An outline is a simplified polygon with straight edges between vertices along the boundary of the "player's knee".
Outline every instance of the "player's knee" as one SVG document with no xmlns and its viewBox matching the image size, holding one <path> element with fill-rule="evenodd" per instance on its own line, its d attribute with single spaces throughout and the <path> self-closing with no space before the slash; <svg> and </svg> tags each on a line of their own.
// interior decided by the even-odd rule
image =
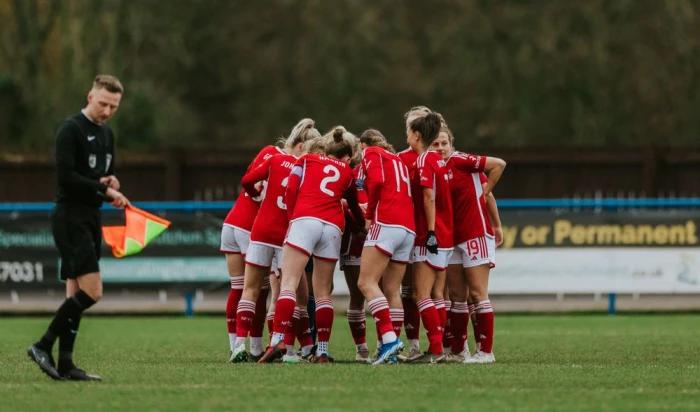
<svg viewBox="0 0 700 412">
<path fill-rule="evenodd" d="M 358 281 L 357 285 L 359 290 L 361 291 L 364 296 L 366 296 L 371 292 L 373 287 L 377 287 L 377 285 L 367 279 L 363 279 L 362 276 Z"/>
<path fill-rule="evenodd" d="M 95 287 L 91 288 L 88 288 L 83 291 L 92 299 L 96 302 L 102 299 L 103 293 L 102 287 Z"/>
<path fill-rule="evenodd" d="M 450 290 L 449 293 L 449 297 L 451 301 L 456 302 L 462 302 L 467 300 L 467 298 L 466 293 Z"/>
<path fill-rule="evenodd" d="M 475 288 L 471 288 L 469 292 L 469 297 L 471 301 L 478 302 L 488 299 L 488 295 L 487 291 Z"/>
</svg>

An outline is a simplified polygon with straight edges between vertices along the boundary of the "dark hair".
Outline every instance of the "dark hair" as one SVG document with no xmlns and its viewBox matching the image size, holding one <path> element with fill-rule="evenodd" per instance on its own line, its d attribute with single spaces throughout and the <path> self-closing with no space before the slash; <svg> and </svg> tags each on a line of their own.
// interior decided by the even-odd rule
<svg viewBox="0 0 700 412">
<path fill-rule="evenodd" d="M 345 129 L 341 127 L 336 127 L 333 132 L 332 136 L 333 140 L 326 148 L 326 153 L 339 159 L 345 156 L 353 157 L 353 145 L 344 138 L 344 134 L 347 133 Z"/>
<path fill-rule="evenodd" d="M 422 142 L 427 148 L 438 137 L 442 124 L 440 115 L 433 112 L 431 112 L 422 117 L 419 117 L 412 121 L 409 126 L 412 131 L 419 133 Z"/>
<path fill-rule="evenodd" d="M 381 147 L 393 153 L 396 152 L 395 151 L 392 145 L 388 143 L 386 139 L 381 132 L 375 129 L 367 129 L 361 134 L 360 139 L 360 143 L 363 143 L 368 146 L 376 146 Z"/>
</svg>

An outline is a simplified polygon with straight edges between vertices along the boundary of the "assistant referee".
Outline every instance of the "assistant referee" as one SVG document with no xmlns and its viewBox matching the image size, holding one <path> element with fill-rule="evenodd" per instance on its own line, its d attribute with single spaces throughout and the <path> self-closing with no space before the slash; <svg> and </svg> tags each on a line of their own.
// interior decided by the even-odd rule
<svg viewBox="0 0 700 412">
<path fill-rule="evenodd" d="M 57 380 L 100 381 L 100 376 L 87 373 L 76 366 L 73 360 L 73 349 L 83 311 L 95 304 L 101 298 L 103 288 L 98 264 L 102 239 L 100 207 L 105 199 L 111 201 L 113 206 L 121 208 L 129 204 L 128 199 L 119 191 L 120 183 L 114 175 L 114 133 L 105 123 L 117 112 L 124 90 L 122 85 L 116 77 L 109 75 L 97 75 L 87 96 L 87 104 L 81 112 L 65 120 L 57 132 L 55 151 L 58 182 L 55 207 L 51 216 L 53 237 L 60 255 L 60 278 L 66 282 L 66 299 L 59 308 L 43 336 L 26 350 L 29 356 L 46 375 Z M 56 366 L 52 353 L 54 342 L 59 339 L 58 362 Z"/>
</svg>

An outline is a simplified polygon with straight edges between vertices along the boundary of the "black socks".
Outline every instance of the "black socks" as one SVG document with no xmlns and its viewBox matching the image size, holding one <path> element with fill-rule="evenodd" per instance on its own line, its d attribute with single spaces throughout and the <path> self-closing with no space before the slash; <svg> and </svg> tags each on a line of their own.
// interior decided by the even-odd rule
<svg viewBox="0 0 700 412">
<path fill-rule="evenodd" d="M 50 352 L 57 337 L 60 337 L 59 350 L 59 370 L 65 370 L 73 367 L 72 358 L 73 348 L 80 322 L 82 312 L 97 302 L 80 289 L 74 296 L 66 299 L 58 309 L 46 332 L 42 337 L 37 344 L 43 350 Z"/>
</svg>

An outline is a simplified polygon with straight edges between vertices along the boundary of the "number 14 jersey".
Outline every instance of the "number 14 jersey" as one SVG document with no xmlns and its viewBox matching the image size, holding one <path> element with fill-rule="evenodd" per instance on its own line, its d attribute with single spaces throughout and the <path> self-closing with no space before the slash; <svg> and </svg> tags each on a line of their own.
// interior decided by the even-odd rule
<svg viewBox="0 0 700 412">
<path fill-rule="evenodd" d="M 367 219 L 382 225 L 401 227 L 415 234 L 415 226 L 409 169 L 397 155 L 379 147 L 368 147 L 364 152 L 360 178 L 364 180 L 364 185 L 368 200 L 366 215 Z"/>
</svg>

